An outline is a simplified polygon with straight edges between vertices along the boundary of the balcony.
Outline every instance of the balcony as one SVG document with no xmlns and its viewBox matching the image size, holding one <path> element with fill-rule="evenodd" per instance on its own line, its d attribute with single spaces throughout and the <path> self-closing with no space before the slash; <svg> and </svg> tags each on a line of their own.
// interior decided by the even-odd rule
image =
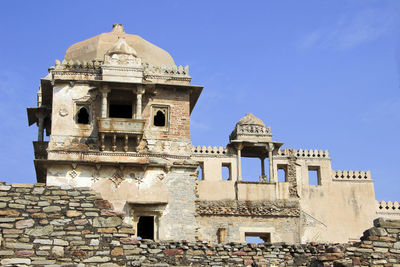
<svg viewBox="0 0 400 267">
<path fill-rule="evenodd" d="M 106 139 L 110 139 L 110 146 L 109 146 L 112 151 L 117 151 L 121 147 L 124 152 L 132 151 L 131 146 L 132 148 L 131 142 L 128 140 L 133 138 L 135 142 L 135 148 L 138 144 L 143 134 L 144 128 L 145 120 L 141 119 L 112 118 L 98 118 L 98 130 L 100 137 L 101 147 L 100 147 L 102 151 L 106 150 L 107 144 L 108 143 Z M 122 146 L 120 146 L 119 146 L 120 142 Z"/>
<path fill-rule="evenodd" d="M 135 119 L 113 118 L 98 118 L 98 121 L 99 133 L 120 134 L 125 135 L 125 134 L 132 135 L 142 135 L 144 130 L 144 128 L 145 120 L 139 119 Z"/>
<path fill-rule="evenodd" d="M 35 159 L 47 159 L 47 153 L 48 143 L 50 142 L 44 141 L 35 141 L 33 142 L 34 150 Z"/>
</svg>

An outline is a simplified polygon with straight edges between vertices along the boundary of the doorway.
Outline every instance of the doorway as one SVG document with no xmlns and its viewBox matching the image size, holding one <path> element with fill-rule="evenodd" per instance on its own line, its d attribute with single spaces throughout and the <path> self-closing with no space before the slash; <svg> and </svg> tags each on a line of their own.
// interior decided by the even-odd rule
<svg viewBox="0 0 400 267">
<path fill-rule="evenodd" d="M 143 239 L 153 239 L 154 241 L 154 216 L 140 216 L 139 219 L 137 226 L 137 236 Z"/>
</svg>

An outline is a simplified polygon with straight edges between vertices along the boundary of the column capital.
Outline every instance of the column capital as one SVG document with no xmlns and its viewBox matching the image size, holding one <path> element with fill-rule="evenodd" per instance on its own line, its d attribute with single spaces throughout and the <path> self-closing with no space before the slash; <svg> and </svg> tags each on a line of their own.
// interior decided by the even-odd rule
<svg viewBox="0 0 400 267">
<path fill-rule="evenodd" d="M 135 92 L 137 95 L 141 95 L 145 93 L 145 87 L 142 85 L 138 85 L 136 89 L 135 87 L 133 90 L 134 94 Z"/>
<path fill-rule="evenodd" d="M 273 151 L 275 147 L 273 143 L 268 143 L 266 147 L 267 151 L 269 152 L 273 152 Z"/>
<path fill-rule="evenodd" d="M 102 85 L 99 89 L 100 92 L 104 94 L 108 94 L 111 90 L 108 85 Z"/>
<path fill-rule="evenodd" d="M 244 146 L 243 143 L 234 143 L 235 148 L 238 150 L 242 150 Z"/>
</svg>

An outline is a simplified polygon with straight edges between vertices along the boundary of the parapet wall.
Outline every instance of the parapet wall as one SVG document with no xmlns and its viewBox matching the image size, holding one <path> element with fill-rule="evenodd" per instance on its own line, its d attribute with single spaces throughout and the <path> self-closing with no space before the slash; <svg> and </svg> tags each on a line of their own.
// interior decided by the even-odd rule
<svg viewBox="0 0 400 267">
<path fill-rule="evenodd" d="M 79 188 L 47 186 L 43 184 L 30 185 L 18 184 L 8 185 L 0 184 L 0 265 L 5 266 L 42 266 L 46 265 L 59 266 L 159 266 L 178 265 L 209 266 L 213 265 L 224 266 L 363 266 L 400 266 L 400 221 L 379 219 L 375 220 L 375 226 L 365 232 L 361 242 L 338 245 L 313 243 L 300 245 L 280 244 L 246 244 L 242 243 L 214 244 L 203 242 L 136 240 L 131 226 L 123 222 L 123 214 L 114 212 L 110 203 L 88 188 Z"/>
</svg>

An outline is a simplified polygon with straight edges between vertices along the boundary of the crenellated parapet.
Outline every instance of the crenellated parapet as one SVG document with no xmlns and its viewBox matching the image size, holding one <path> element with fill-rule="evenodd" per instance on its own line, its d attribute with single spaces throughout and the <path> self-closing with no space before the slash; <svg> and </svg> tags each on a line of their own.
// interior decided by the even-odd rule
<svg viewBox="0 0 400 267">
<path fill-rule="evenodd" d="M 150 64 L 145 63 L 143 66 L 144 67 L 144 71 L 146 76 L 169 76 L 190 77 L 189 74 L 189 67 L 188 65 L 184 67 L 182 65 L 178 66 L 175 65 L 171 66 L 154 66 Z"/>
<path fill-rule="evenodd" d="M 381 200 L 383 201 L 376 201 L 376 210 L 378 214 L 384 214 L 399 215 L 400 217 L 400 203 L 397 201 L 391 202 L 393 201 L 386 201 L 388 202 Z"/>
<path fill-rule="evenodd" d="M 49 69 L 53 75 L 54 78 L 63 79 L 90 80 L 102 80 L 104 75 L 102 69 L 107 66 L 109 69 L 111 62 L 114 67 L 119 65 L 123 68 L 127 68 L 126 64 L 120 64 L 120 62 L 112 62 L 110 58 L 107 62 L 105 61 L 94 60 L 90 61 L 68 60 L 55 60 L 55 65 Z M 131 57 L 129 61 L 136 61 L 131 63 L 137 67 L 134 68 L 143 73 L 143 79 L 160 81 L 165 80 L 174 80 L 182 82 L 190 82 L 191 78 L 189 75 L 189 66 L 182 67 L 182 65 L 178 66 L 174 65 L 168 66 L 154 66 L 150 64 L 141 62 L 139 58 Z"/>
<path fill-rule="evenodd" d="M 214 146 L 215 147 L 207 146 L 209 147 L 203 146 L 193 146 L 192 149 L 193 156 L 204 156 L 208 157 L 217 156 L 227 156 L 228 153 L 228 149 L 221 146 L 218 147 Z"/>
<path fill-rule="evenodd" d="M 291 149 L 287 148 L 285 149 L 281 149 L 277 151 L 277 156 L 289 156 L 293 155 L 299 158 L 318 158 L 322 159 L 325 158 L 329 159 L 329 154 L 328 150 L 322 151 L 324 150 L 316 150 L 308 149 L 310 150 L 304 149 Z"/>
<path fill-rule="evenodd" d="M 357 182 L 368 181 L 373 181 L 371 177 L 370 171 L 363 171 L 343 170 L 333 170 L 333 175 L 332 179 L 335 181 L 353 181 Z"/>
<path fill-rule="evenodd" d="M 53 79 L 78 80 L 97 80 L 101 79 L 101 69 L 102 61 L 92 60 L 94 61 L 85 61 L 73 60 L 65 61 L 55 60 L 55 66 L 49 68 L 49 71 L 52 75 Z"/>
</svg>

